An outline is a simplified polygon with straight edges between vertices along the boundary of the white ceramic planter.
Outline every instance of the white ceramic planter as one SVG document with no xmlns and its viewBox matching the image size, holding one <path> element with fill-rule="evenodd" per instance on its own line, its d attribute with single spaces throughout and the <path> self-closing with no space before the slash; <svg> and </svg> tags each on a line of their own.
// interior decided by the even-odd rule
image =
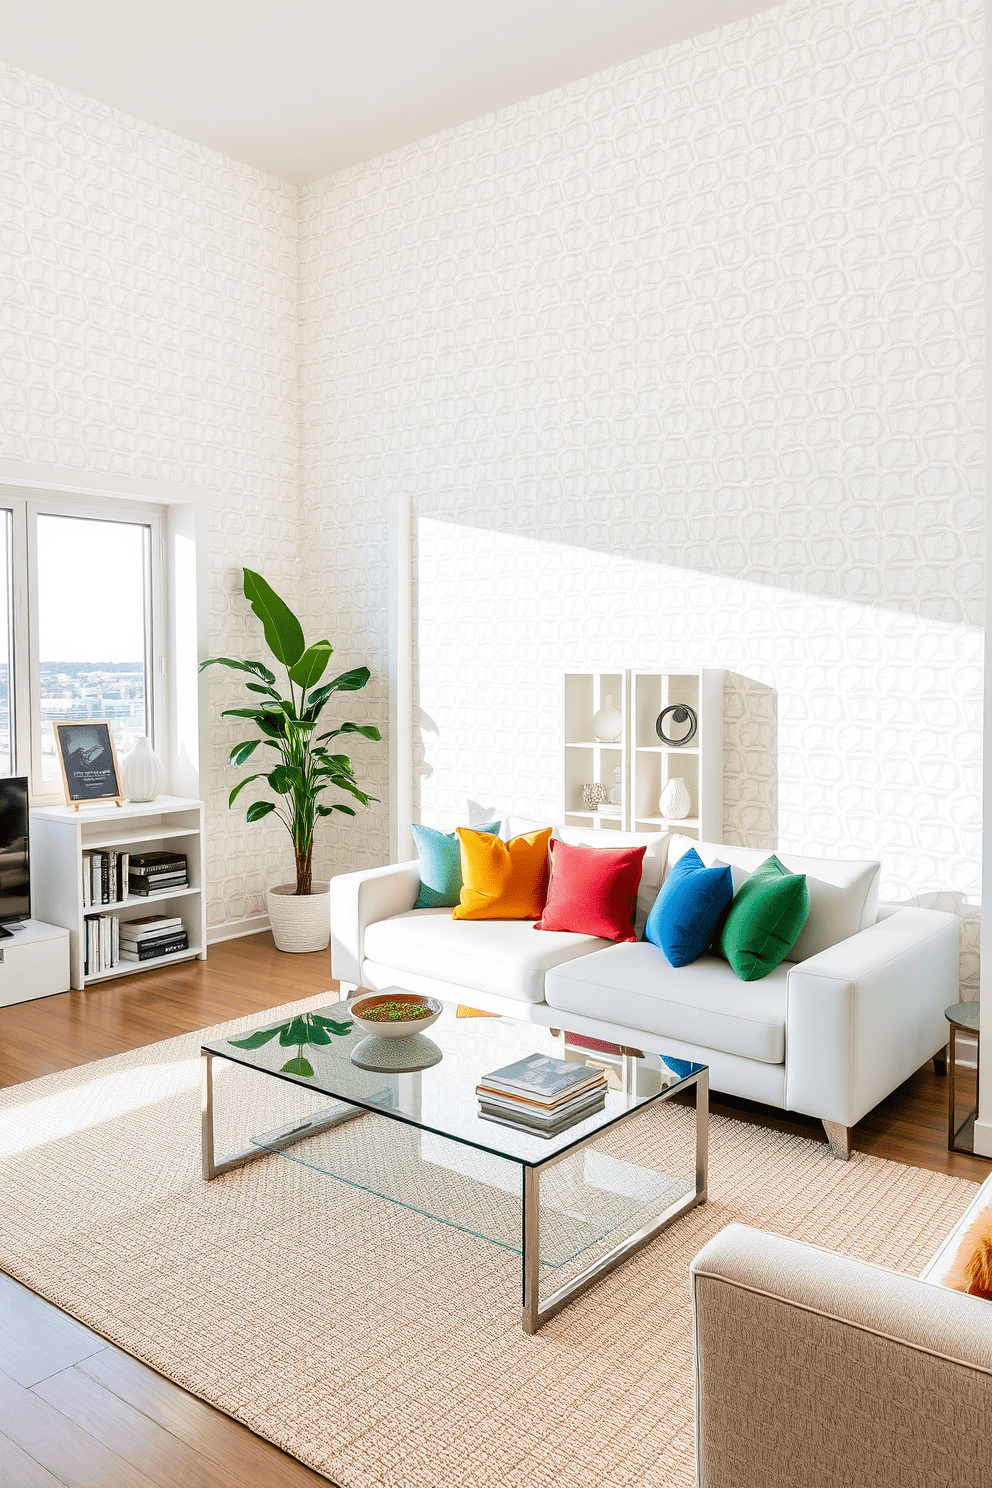
<svg viewBox="0 0 992 1488">
<path fill-rule="evenodd" d="M 284 952 L 309 952 L 325 949 L 329 943 L 329 882 L 313 883 L 313 894 L 300 896 L 295 893 L 295 883 L 278 886 L 267 890 L 267 902 L 271 928 L 276 947 Z"/>
</svg>

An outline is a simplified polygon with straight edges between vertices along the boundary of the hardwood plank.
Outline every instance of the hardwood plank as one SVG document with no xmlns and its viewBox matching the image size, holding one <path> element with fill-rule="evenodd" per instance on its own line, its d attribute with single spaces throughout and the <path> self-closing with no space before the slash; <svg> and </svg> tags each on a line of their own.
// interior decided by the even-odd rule
<svg viewBox="0 0 992 1488">
<path fill-rule="evenodd" d="M 141 1413 L 211 1463 L 231 1471 L 235 1482 L 257 1488 L 295 1488 L 306 1485 L 328 1488 L 328 1480 L 254 1434 L 250 1430 L 120 1350 L 111 1349 L 80 1364 L 77 1370 Z"/>
<path fill-rule="evenodd" d="M 6 1436 L 0 1433 L 0 1483 L 3 1488 L 64 1488 L 63 1480 L 56 1478 Z"/>
<path fill-rule="evenodd" d="M 3 1431 L 20 1448 L 69 1488 L 135 1488 L 159 1488 L 150 1478 L 80 1428 L 43 1400 L 0 1371 L 0 1421 Z"/>
<path fill-rule="evenodd" d="M 240 1488 L 246 1480 L 256 1485 L 263 1479 L 254 1462 L 233 1463 L 229 1452 L 222 1460 L 218 1454 L 205 1455 L 79 1368 L 70 1368 L 40 1383 L 32 1391 L 117 1455 L 138 1468 L 162 1488 L 172 1488 L 179 1482 L 186 1488 Z M 287 1484 L 295 1478 L 284 1455 L 279 1452 L 275 1476 L 270 1475 L 270 1483 Z M 327 1483 L 302 1468 L 303 1475 L 298 1481 Z M 249 1435 L 249 1441 L 261 1443 Z"/>
<path fill-rule="evenodd" d="M 100 1336 L 0 1272 L 0 1336 L 2 1343 L 1 1368 L 20 1385 L 28 1387 L 106 1348 L 107 1344 Z"/>
</svg>

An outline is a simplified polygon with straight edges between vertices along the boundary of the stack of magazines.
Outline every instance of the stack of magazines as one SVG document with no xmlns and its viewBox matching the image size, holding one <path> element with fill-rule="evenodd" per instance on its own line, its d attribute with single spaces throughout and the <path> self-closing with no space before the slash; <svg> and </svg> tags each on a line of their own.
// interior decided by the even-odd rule
<svg viewBox="0 0 992 1488">
<path fill-rule="evenodd" d="M 567 1062 L 546 1055 L 534 1054 L 484 1076 L 477 1088 L 481 1117 L 539 1135 L 554 1136 L 604 1107 L 608 1083 L 602 1070 Z"/>
<path fill-rule="evenodd" d="M 144 916 L 124 922 L 120 935 L 120 956 L 123 961 L 142 962 L 187 949 L 189 944 L 187 931 L 181 918 L 165 916 Z"/>
<path fill-rule="evenodd" d="M 179 853 L 161 851 L 129 855 L 128 889 L 130 894 L 144 896 L 187 887 L 188 883 L 186 855 Z"/>
</svg>

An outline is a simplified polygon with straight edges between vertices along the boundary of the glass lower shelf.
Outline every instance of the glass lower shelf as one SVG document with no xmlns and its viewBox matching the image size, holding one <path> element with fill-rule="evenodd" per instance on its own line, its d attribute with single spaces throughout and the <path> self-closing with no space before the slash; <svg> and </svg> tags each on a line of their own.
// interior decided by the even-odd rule
<svg viewBox="0 0 992 1488">
<path fill-rule="evenodd" d="M 521 1250 L 521 1165 L 437 1135 L 366 1113 L 337 1125 L 320 1126 L 321 1114 L 310 1118 L 313 1134 L 299 1137 L 300 1123 L 286 1125 L 252 1137 L 251 1142 L 341 1182 L 373 1194 L 519 1254 Z M 540 1178 L 540 1258 L 542 1267 L 562 1268 L 606 1241 L 616 1244 L 693 1190 L 695 1180 L 640 1166 L 616 1155 L 622 1148 L 622 1129 L 610 1132 L 546 1170 Z M 324 1113 L 332 1119 L 339 1105 Z"/>
</svg>

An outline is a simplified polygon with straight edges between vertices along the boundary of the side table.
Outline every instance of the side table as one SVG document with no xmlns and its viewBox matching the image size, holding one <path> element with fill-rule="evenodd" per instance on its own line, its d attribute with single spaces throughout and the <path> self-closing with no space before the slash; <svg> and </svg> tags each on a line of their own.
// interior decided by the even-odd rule
<svg viewBox="0 0 992 1488">
<path fill-rule="evenodd" d="M 958 1030 L 962 1030 L 974 1038 L 977 1056 L 980 1037 L 979 1016 L 980 1005 L 977 1000 L 955 1004 L 945 1009 L 945 1017 L 948 1021 L 950 1033 L 948 1051 L 948 1150 L 971 1155 L 974 1150 L 974 1126 L 978 1109 L 978 1071 L 976 1063 L 975 1089 L 975 1106 L 958 1126 L 956 1125 L 956 1038 Z M 969 1145 L 959 1142 L 964 1132 Z"/>
</svg>

